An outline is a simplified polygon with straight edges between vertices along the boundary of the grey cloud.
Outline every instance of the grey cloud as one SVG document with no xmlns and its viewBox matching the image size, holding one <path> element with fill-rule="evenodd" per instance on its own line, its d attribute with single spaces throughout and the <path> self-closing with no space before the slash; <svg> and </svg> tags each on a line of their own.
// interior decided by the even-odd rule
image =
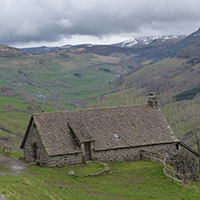
<svg viewBox="0 0 200 200">
<path fill-rule="evenodd" d="M 0 1 L 1 12 L 0 15 L 0 43 L 8 44 L 17 43 L 25 43 L 31 41 L 39 42 L 42 41 L 56 41 L 64 37 L 69 37 L 72 35 L 88 35 L 101 37 L 106 35 L 126 33 L 135 33 L 139 34 L 144 29 L 147 33 L 153 30 L 163 34 L 174 34 L 178 33 L 186 34 L 198 28 L 199 24 L 200 14 L 199 10 L 200 5 L 200 1 L 196 0 L 147 0 L 66 0 L 17 0 L 8 0 L 4 1 Z"/>
</svg>

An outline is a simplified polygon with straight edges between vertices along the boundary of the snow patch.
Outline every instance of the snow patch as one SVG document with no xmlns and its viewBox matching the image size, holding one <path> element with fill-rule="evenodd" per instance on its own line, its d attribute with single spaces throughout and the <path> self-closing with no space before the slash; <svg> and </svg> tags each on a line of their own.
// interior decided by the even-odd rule
<svg viewBox="0 0 200 200">
<path fill-rule="evenodd" d="M 152 36 L 144 37 L 136 38 L 136 39 L 134 38 L 123 41 L 125 42 L 120 43 L 120 47 L 125 48 L 125 47 L 129 48 L 127 47 L 132 47 L 138 45 L 138 46 L 141 45 L 147 45 L 151 43 L 155 40 L 160 40 L 161 42 L 165 42 L 167 40 L 171 39 L 175 39 L 179 37 L 180 36 L 174 35 L 176 36 L 171 36 L 172 35 L 168 36 Z"/>
<path fill-rule="evenodd" d="M 137 44 L 138 43 L 137 40 L 133 39 L 129 39 L 127 40 L 123 42 L 122 41 L 121 47 L 131 47 Z"/>
<path fill-rule="evenodd" d="M 194 34 L 194 37 L 196 37 L 200 36 L 200 33 L 196 34 Z"/>
</svg>

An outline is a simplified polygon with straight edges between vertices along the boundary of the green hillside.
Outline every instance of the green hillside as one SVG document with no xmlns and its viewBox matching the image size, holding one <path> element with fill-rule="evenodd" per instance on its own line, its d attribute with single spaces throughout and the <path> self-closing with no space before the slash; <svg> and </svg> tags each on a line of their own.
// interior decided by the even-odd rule
<svg viewBox="0 0 200 200">
<path fill-rule="evenodd" d="M 97 163 L 92 163 L 88 165 L 84 164 L 60 168 L 33 167 L 29 167 L 25 174 L 22 174 L 17 176 L 13 175 L 3 176 L 0 177 L 0 192 L 10 200 L 33 199 L 41 200 L 48 199 L 78 200 L 79 199 L 83 200 L 96 199 L 102 200 L 121 199 L 131 200 L 136 199 L 151 200 L 166 200 L 170 199 L 177 200 L 195 200 L 199 198 L 199 193 L 200 187 L 198 183 L 188 184 L 187 183 L 183 189 L 180 183 L 172 183 L 171 179 L 167 178 L 162 171 L 162 165 L 154 163 L 150 161 L 137 161 L 139 162 L 117 163 L 109 163 L 111 171 L 109 174 L 96 177 L 83 177 L 83 175 L 101 169 L 101 166 Z M 68 176 L 68 172 L 72 170 L 75 171 L 76 175 L 71 177 Z M 6 168 L 0 167 L 0 171 L 7 171 Z"/>
<path fill-rule="evenodd" d="M 0 80 L 0 85 L 6 87 L 12 88 L 25 94 L 38 99 L 42 99 L 58 101 L 63 101 L 67 98 L 68 100 L 76 98 L 81 99 L 96 96 L 105 92 L 105 87 L 117 77 L 117 75 L 123 73 L 123 67 L 117 64 L 120 59 L 115 56 L 102 56 L 90 53 L 86 53 L 81 51 L 70 52 L 62 50 L 62 51 L 39 55 L 25 55 L 14 57 L 6 57 L 0 58 L 1 65 L 0 66 L 0 72 L 2 76 Z"/>
</svg>

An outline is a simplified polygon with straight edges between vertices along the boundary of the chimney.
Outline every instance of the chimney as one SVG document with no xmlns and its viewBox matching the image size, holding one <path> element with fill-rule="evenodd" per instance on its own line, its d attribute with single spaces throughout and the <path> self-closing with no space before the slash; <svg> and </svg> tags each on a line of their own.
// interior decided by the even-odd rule
<svg viewBox="0 0 200 200">
<path fill-rule="evenodd" d="M 150 92 L 148 98 L 148 102 L 147 100 L 148 105 L 155 109 L 158 109 L 158 98 L 154 92 Z"/>
</svg>

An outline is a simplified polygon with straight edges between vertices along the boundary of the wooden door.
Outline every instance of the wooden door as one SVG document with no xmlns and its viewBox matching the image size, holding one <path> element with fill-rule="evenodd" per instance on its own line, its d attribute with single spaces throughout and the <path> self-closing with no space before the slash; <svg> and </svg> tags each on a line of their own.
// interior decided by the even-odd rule
<svg viewBox="0 0 200 200">
<path fill-rule="evenodd" d="M 35 162 L 37 159 L 37 144 L 35 143 L 34 142 L 32 146 L 33 154 L 33 158 Z"/>
<path fill-rule="evenodd" d="M 84 160 L 86 161 L 91 160 L 91 147 L 90 142 L 86 142 L 85 145 L 85 159 Z"/>
</svg>

